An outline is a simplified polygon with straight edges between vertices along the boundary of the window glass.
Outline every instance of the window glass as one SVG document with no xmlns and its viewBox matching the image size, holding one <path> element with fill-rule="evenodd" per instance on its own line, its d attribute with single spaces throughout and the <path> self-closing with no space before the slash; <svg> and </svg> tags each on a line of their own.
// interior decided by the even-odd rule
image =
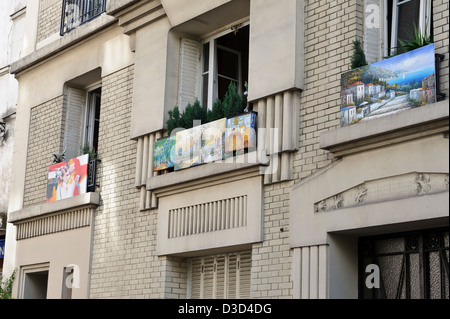
<svg viewBox="0 0 450 319">
<path fill-rule="evenodd" d="M 410 38 L 414 36 L 414 27 L 419 28 L 420 1 L 421 0 L 411 0 L 406 2 L 400 2 L 398 6 L 398 33 L 397 38 L 407 42 L 411 39 Z"/>
</svg>

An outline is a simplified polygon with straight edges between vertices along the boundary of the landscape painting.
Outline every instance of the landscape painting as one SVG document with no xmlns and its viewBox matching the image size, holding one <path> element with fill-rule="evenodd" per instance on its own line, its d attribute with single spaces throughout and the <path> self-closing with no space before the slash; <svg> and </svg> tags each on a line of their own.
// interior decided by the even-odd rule
<svg viewBox="0 0 450 319">
<path fill-rule="evenodd" d="M 202 164 L 202 126 L 196 126 L 196 127 L 178 132 L 177 131 L 176 138 L 175 154 L 174 167 L 175 171 L 190 167 L 196 165 Z"/>
<path fill-rule="evenodd" d="M 219 120 L 202 125 L 202 163 L 208 163 L 220 160 L 222 160 L 224 155 L 224 146 L 226 123 L 226 118 L 224 118 Z"/>
<path fill-rule="evenodd" d="M 90 155 L 86 154 L 67 161 L 51 165 L 48 170 L 47 193 L 47 202 L 51 202 L 76 196 L 87 192 L 87 180 L 89 156 Z"/>
<path fill-rule="evenodd" d="M 250 113 L 227 119 L 225 139 L 225 151 L 226 157 L 232 156 L 233 152 L 238 151 L 242 151 L 245 149 L 252 149 L 256 148 L 256 113 Z"/>
<path fill-rule="evenodd" d="M 370 65 L 355 69 L 343 74 L 341 78 L 341 126 L 346 126 L 397 113 L 406 110 L 419 107 L 436 102 L 435 56 L 434 49 L 434 43 L 421 48 L 386 59 Z"/>
<path fill-rule="evenodd" d="M 154 146 L 153 170 L 154 171 L 162 171 L 174 167 L 175 150 L 176 144 L 176 136 L 172 136 L 155 141 Z"/>
</svg>

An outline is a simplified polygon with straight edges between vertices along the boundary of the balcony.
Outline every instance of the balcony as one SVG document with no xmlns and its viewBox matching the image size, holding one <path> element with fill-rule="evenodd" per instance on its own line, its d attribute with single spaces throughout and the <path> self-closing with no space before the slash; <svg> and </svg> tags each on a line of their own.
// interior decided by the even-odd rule
<svg viewBox="0 0 450 319">
<path fill-rule="evenodd" d="M 106 5 L 106 0 L 63 0 L 60 34 L 61 36 L 69 32 L 77 27 L 90 21 L 101 15 L 105 11 Z"/>
</svg>

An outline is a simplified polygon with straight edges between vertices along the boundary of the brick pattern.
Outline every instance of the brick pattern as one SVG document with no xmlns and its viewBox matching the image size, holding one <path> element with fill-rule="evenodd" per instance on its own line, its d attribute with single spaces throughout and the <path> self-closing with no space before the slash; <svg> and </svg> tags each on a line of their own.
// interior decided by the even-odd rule
<svg viewBox="0 0 450 319">
<path fill-rule="evenodd" d="M 61 96 L 31 109 L 31 113 L 29 135 L 25 182 L 24 199 L 24 207 L 46 203 L 46 190 L 48 174 L 48 168 L 52 163 L 52 153 L 61 151 L 62 147 L 64 132 L 64 97 Z"/>
<path fill-rule="evenodd" d="M 300 148 L 294 159 L 294 177 L 297 182 L 310 175 L 315 171 L 329 165 L 333 160 L 333 155 L 319 148 L 319 137 L 321 133 L 340 126 L 340 85 L 341 73 L 348 71 L 351 67 L 351 57 L 353 53 L 352 41 L 357 38 L 362 39 L 363 21 L 363 14 L 362 1 L 345 1 L 327 0 L 323 1 L 306 2 L 305 9 L 305 89 L 302 93 L 301 100 L 300 129 Z"/>
<path fill-rule="evenodd" d="M 60 29 L 62 6 L 62 0 L 40 0 L 39 11 L 38 23 L 37 34 L 37 43 L 56 33 L 59 33 Z"/>
<path fill-rule="evenodd" d="M 446 98 L 448 99 L 449 93 L 449 8 L 449 0 L 433 0 L 433 14 L 434 30 L 435 52 L 441 54 L 445 55 L 444 61 L 441 62 L 440 73 L 440 91 L 446 94 Z"/>
<path fill-rule="evenodd" d="M 305 3 L 305 89 L 301 95 L 301 109 L 299 119 L 300 128 L 299 133 L 300 146 L 293 159 L 294 181 L 271 184 L 264 187 L 264 242 L 253 246 L 252 257 L 252 298 L 289 298 L 293 297 L 292 274 L 292 254 L 289 244 L 289 220 L 290 190 L 293 184 L 298 182 L 320 169 L 332 163 L 334 159 L 333 155 L 319 148 L 319 136 L 323 132 L 340 126 L 340 74 L 347 71 L 351 68 L 351 57 L 353 53 L 352 41 L 358 38 L 362 39 L 363 25 L 363 13 L 362 2 L 354 0 L 350 1 L 324 0 Z"/>
<path fill-rule="evenodd" d="M 293 182 L 281 182 L 264 187 L 264 221 L 263 234 L 264 242 L 253 245 L 252 254 L 252 283 L 251 298 L 292 298 L 291 261 L 291 253 L 289 239 L 289 206 L 290 190 L 292 186 Z"/>
</svg>

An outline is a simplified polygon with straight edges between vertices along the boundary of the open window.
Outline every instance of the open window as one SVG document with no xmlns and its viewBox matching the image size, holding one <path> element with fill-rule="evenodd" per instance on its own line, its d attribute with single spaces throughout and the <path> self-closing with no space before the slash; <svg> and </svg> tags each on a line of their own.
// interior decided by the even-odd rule
<svg viewBox="0 0 450 319">
<path fill-rule="evenodd" d="M 248 23 L 243 23 L 238 26 L 213 34 L 215 35 L 205 37 L 201 42 L 189 39 L 181 39 L 181 47 L 179 93 L 179 105 L 183 110 L 188 103 L 193 103 L 197 98 L 205 108 L 212 109 L 214 102 L 218 99 L 223 99 L 231 82 L 235 84 L 239 94 L 243 94 L 245 82 L 248 82 L 249 35 L 249 27 Z"/>
<path fill-rule="evenodd" d="M 98 85 L 85 89 L 81 89 L 70 87 L 67 90 L 67 103 L 64 142 L 64 148 L 66 151 L 66 159 L 70 159 L 78 156 L 82 154 L 85 148 L 96 151 L 98 150 L 99 123 L 100 119 L 101 87 Z"/>
<path fill-rule="evenodd" d="M 415 28 L 419 31 L 422 36 L 426 35 L 431 36 L 433 32 L 432 5 L 432 0 L 364 0 L 365 11 L 364 32 L 364 47 L 368 61 L 368 63 L 374 63 L 392 54 L 400 44 L 399 39 L 408 42 L 415 33 Z"/>
</svg>

